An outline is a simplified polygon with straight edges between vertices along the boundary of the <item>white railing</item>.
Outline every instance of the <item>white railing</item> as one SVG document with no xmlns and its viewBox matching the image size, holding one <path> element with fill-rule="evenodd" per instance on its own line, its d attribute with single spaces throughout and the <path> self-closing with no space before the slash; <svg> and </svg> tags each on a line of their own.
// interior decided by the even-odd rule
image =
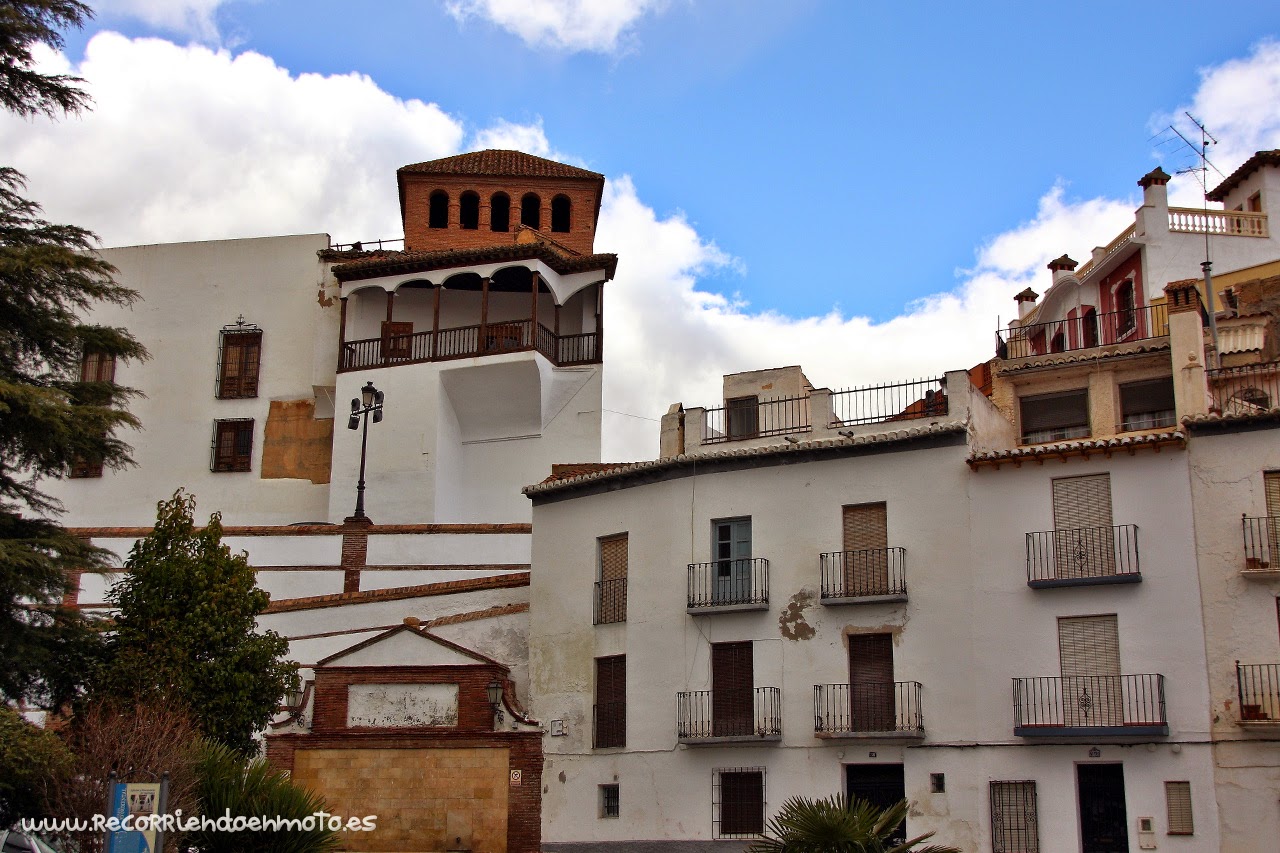
<svg viewBox="0 0 1280 853">
<path fill-rule="evenodd" d="M 1261 212 L 1207 210 L 1188 208 L 1169 208 L 1169 228 L 1171 232 L 1267 238 L 1269 234 L 1267 215 Z"/>
<path fill-rule="evenodd" d="M 1107 245 L 1100 256 L 1096 260 L 1100 262 L 1105 260 L 1133 239 L 1136 232 L 1136 225 L 1131 225 Z M 1075 273 L 1076 278 L 1082 280 L 1095 263 L 1093 258 L 1080 267 Z"/>
</svg>

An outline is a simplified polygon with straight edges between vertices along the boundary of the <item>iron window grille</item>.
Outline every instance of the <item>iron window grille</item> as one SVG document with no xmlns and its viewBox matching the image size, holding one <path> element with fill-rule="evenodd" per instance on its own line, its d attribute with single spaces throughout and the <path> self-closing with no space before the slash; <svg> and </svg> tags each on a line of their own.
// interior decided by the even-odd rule
<svg viewBox="0 0 1280 853">
<path fill-rule="evenodd" d="M 618 784 L 605 784 L 599 786 L 600 794 L 600 818 L 618 818 L 620 814 L 620 789 Z"/>
<path fill-rule="evenodd" d="M 246 472 L 251 470 L 254 420 L 249 418 L 216 420 L 211 450 L 210 470 L 214 472 Z"/>
<path fill-rule="evenodd" d="M 753 838 L 761 836 L 764 831 L 765 786 L 765 767 L 739 767 L 735 768 L 716 768 L 713 773 L 713 837 L 718 839 Z"/>
<path fill-rule="evenodd" d="M 246 323 L 241 315 L 235 323 L 225 326 L 220 330 L 219 342 L 217 378 L 215 393 L 217 399 L 257 398 L 261 357 L 262 331 L 257 325 Z"/>
<path fill-rule="evenodd" d="M 993 853 L 1039 853 L 1036 781 L 990 781 L 990 799 L 992 846 Z"/>
</svg>

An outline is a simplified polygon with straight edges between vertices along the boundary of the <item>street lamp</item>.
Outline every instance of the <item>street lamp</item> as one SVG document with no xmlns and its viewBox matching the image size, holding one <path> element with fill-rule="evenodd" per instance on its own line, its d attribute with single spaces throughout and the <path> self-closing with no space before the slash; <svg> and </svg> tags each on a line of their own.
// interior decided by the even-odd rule
<svg viewBox="0 0 1280 853">
<path fill-rule="evenodd" d="M 361 389 L 361 399 L 351 399 L 351 411 L 347 425 L 350 430 L 360 429 L 363 422 L 359 477 L 357 489 L 357 498 L 354 519 L 366 519 L 364 508 L 365 474 L 367 443 L 367 431 L 370 413 L 372 413 L 374 423 L 382 422 L 384 393 L 376 389 L 370 380 Z"/>
</svg>

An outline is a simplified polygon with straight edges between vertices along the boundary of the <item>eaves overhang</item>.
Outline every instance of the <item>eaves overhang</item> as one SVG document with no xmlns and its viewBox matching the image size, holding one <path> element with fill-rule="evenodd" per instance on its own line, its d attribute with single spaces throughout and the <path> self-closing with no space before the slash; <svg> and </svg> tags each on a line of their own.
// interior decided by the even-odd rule
<svg viewBox="0 0 1280 853">
<path fill-rule="evenodd" d="M 1006 464 L 1011 464 L 1018 467 L 1027 462 L 1042 464 L 1048 460 L 1059 460 L 1064 462 L 1072 458 L 1088 458 L 1092 456 L 1101 456 L 1108 458 L 1117 453 L 1135 454 L 1139 450 L 1152 450 L 1159 453 L 1163 448 L 1182 449 L 1186 447 L 1186 435 L 1181 431 L 1175 430 L 1124 435 L 1105 438 L 1075 440 L 1025 446 L 1012 449 L 975 452 L 967 461 L 970 468 L 976 470 L 983 467 L 993 467 L 997 469 Z"/>
</svg>

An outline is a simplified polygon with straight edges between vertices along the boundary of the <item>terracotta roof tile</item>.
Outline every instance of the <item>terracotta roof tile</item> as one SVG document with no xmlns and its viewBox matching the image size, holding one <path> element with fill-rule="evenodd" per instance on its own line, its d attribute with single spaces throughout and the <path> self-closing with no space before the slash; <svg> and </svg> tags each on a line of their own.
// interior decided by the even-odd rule
<svg viewBox="0 0 1280 853">
<path fill-rule="evenodd" d="M 623 467 L 635 463 L 577 463 L 563 464 L 555 463 L 549 476 L 541 482 L 546 483 L 555 482 L 581 476 L 592 473 L 601 472 Z"/>
<path fill-rule="evenodd" d="M 488 149 L 402 166 L 397 173 L 433 174 L 482 175 L 523 177 L 581 178 L 604 181 L 603 174 L 513 150 Z"/>
<path fill-rule="evenodd" d="M 1227 194 L 1240 184 L 1253 172 L 1263 166 L 1280 166 L 1280 149 L 1271 149 L 1257 152 L 1244 163 L 1221 183 L 1206 195 L 1209 200 L 1217 202 L 1222 202 Z"/>
<path fill-rule="evenodd" d="M 1095 439 L 1082 439 L 1019 447 L 1012 449 L 974 452 L 967 461 L 971 469 L 989 465 L 997 468 L 1002 464 L 1010 463 L 1018 465 L 1026 461 L 1037 461 L 1042 463 L 1044 459 L 1059 458 L 1064 459 L 1071 456 L 1087 457 L 1094 454 L 1110 455 L 1117 452 L 1133 452 L 1141 448 L 1160 450 L 1164 446 L 1185 447 L 1186 441 L 1184 433 L 1176 430 L 1126 435 Z"/>
<path fill-rule="evenodd" d="M 616 270 L 617 254 L 569 255 L 546 243 L 540 241 L 473 248 L 427 251 L 377 252 L 334 266 L 333 272 L 340 282 L 362 280 L 395 274 L 434 271 L 494 262 L 526 260 L 541 260 L 559 274 L 603 270 L 607 279 L 612 279 Z"/>
</svg>

